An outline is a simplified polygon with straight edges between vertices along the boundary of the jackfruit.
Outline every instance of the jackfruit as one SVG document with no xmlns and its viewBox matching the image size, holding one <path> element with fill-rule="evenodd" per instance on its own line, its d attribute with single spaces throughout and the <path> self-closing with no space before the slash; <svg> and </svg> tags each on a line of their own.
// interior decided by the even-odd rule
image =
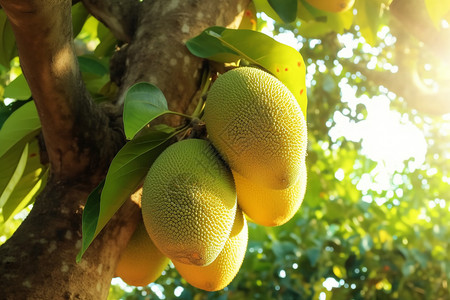
<svg viewBox="0 0 450 300">
<path fill-rule="evenodd" d="M 210 265 L 202 267 L 202 266 L 187 265 L 182 263 L 174 262 L 174 266 L 180 274 L 187 282 L 196 287 L 208 291 L 217 291 L 226 287 L 234 278 L 238 272 L 242 264 L 247 247 L 248 237 L 248 232 L 247 223 L 242 211 L 238 209 L 231 233 L 223 249 L 219 255 Z"/>
<path fill-rule="evenodd" d="M 151 240 L 141 219 L 136 229 L 126 247 L 121 254 L 118 264 L 116 267 L 115 275 L 121 278 L 125 282 L 130 285 L 137 286 L 145 286 L 154 281 L 160 276 L 162 272 L 169 263 L 169 259 L 161 253 Z"/>
<path fill-rule="evenodd" d="M 292 218 L 298 210 L 303 200 L 306 189 L 307 177 L 306 164 L 303 162 L 298 181 L 293 185 L 283 190 L 275 190 L 260 186 L 242 176 L 236 172 L 233 172 L 235 181 L 238 199 L 238 204 L 246 214 L 254 223 L 265 226 L 279 226 L 284 224 Z"/>
<path fill-rule="evenodd" d="M 241 67 L 229 71 L 218 77 L 208 93 L 204 111 L 204 119 L 210 140 L 233 170 L 249 180 L 271 189 L 284 189 L 294 184 L 299 176 L 301 165 L 305 159 L 307 142 L 307 134 L 306 123 L 301 109 L 293 95 L 285 85 L 274 76 L 260 69 L 251 67 Z"/>
<path fill-rule="evenodd" d="M 208 141 L 197 139 L 188 139 L 175 143 L 164 150 L 151 166 L 143 186 L 142 205 L 142 212 L 144 223 L 151 238 L 160 251 L 173 261 L 202 266 L 207 265 L 214 261 L 222 250 L 229 235 L 235 218 L 237 204 L 235 187 L 231 171 Z"/>
</svg>

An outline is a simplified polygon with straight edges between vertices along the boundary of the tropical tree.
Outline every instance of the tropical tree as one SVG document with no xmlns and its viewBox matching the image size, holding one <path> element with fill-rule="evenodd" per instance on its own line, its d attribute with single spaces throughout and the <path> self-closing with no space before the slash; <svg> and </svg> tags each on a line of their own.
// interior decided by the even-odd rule
<svg viewBox="0 0 450 300">
<path fill-rule="evenodd" d="M 174 140 L 195 130 L 192 116 L 196 116 L 209 86 L 216 75 L 240 64 L 260 65 L 280 78 L 293 91 L 305 113 L 308 98 L 307 118 L 309 137 L 307 194 L 300 210 L 288 224 L 272 228 L 250 224 L 248 249 L 240 273 L 224 291 L 208 294 L 189 285 L 170 266 L 153 285 L 124 293 L 113 286 L 109 297 L 179 297 L 284 299 L 351 298 L 445 299 L 449 297 L 450 262 L 448 258 L 449 182 L 449 112 L 448 90 L 450 55 L 450 2 L 431 0 L 356 0 L 352 9 L 339 13 L 316 8 L 312 1 L 172 1 L 44 1 L 0 0 L 0 96 L 4 98 L 0 112 L 0 204 L 3 216 L 2 237 L 7 240 L 0 248 L 0 290 L 7 299 L 103 299 L 107 297 L 117 262 L 139 219 L 140 184 L 153 160 Z M 296 52 L 257 31 L 270 32 L 277 40 L 287 36 L 303 57 Z M 19 218 L 31 208 L 23 223 Z M 290 66 L 302 67 L 295 72 Z"/>
</svg>

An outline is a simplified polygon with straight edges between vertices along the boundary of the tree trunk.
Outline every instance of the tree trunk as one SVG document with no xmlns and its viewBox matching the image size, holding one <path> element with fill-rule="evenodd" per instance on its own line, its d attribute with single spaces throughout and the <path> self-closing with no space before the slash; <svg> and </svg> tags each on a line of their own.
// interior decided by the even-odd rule
<svg viewBox="0 0 450 300">
<path fill-rule="evenodd" d="M 81 215 L 87 196 L 104 177 L 111 159 L 124 143 L 120 114 L 120 107 L 126 89 L 136 82 L 147 81 L 157 85 L 164 93 L 172 110 L 185 111 L 197 89 L 201 73 L 202 61 L 190 55 L 184 44 L 186 40 L 200 33 L 203 29 L 214 25 L 235 27 L 250 0 L 215 1 L 179 0 L 128 1 L 116 0 L 87 0 L 83 2 L 90 11 L 110 28 L 117 38 L 126 43 L 112 60 L 112 75 L 121 84 L 115 107 L 99 107 L 92 102 L 82 82 L 73 48 L 70 12 L 72 0 L 0 0 L 1 5 L 12 23 L 17 42 L 22 69 L 32 92 L 42 124 L 42 131 L 51 171 L 47 186 L 38 197 L 30 214 L 11 238 L 0 249 L 0 299 L 106 299 L 110 283 L 121 251 L 125 246 L 135 227 L 140 212 L 137 203 L 139 199 L 138 193 L 125 203 L 88 249 L 79 265 L 74 260 L 81 247 Z"/>
</svg>

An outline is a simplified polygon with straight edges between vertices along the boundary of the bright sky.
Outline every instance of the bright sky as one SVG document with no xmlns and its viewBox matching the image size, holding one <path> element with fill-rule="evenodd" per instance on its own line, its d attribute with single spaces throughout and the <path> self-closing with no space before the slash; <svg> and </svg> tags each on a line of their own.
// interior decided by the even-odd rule
<svg viewBox="0 0 450 300">
<path fill-rule="evenodd" d="M 407 115 L 403 115 L 398 112 L 390 110 L 390 103 L 397 96 L 380 86 L 381 95 L 370 98 L 365 95 L 357 98 L 355 88 L 347 83 L 347 79 L 343 78 L 339 84 L 341 95 L 341 101 L 347 104 L 349 108 L 342 111 L 336 111 L 333 117 L 335 124 L 330 130 L 329 134 L 333 142 L 342 137 L 348 140 L 362 143 L 362 154 L 377 163 L 376 167 L 368 174 L 363 175 L 356 186 L 364 194 L 369 190 L 380 192 L 385 190 L 401 199 L 403 192 L 400 188 L 392 187 L 402 183 L 401 173 L 405 166 L 405 161 L 409 160 L 407 166 L 410 171 L 423 167 L 427 150 L 427 144 L 423 132 L 410 121 Z M 281 42 L 299 50 L 303 47 L 303 43 L 296 38 L 292 32 L 286 31 L 273 37 L 273 21 L 263 14 L 261 19 L 266 20 L 268 25 L 263 32 Z M 354 57 L 353 50 L 360 44 L 362 38 L 357 39 L 351 34 L 345 34 L 337 37 L 343 46 L 337 56 L 342 59 L 349 59 Z M 306 82 L 308 89 L 313 85 L 315 74 L 327 71 L 325 65 L 319 63 L 307 66 Z M 373 56 L 367 67 L 372 70 L 378 63 L 377 56 L 383 50 L 365 44 L 362 49 Z M 395 37 L 389 34 L 389 27 L 383 27 L 377 35 L 384 40 L 385 45 L 391 45 L 395 43 Z M 327 290 L 348 284 L 343 281 L 339 282 L 331 277 L 325 280 L 323 285 Z M 366 117 L 356 115 L 356 108 L 358 104 L 365 105 L 367 113 Z M 380 205 L 385 202 L 386 198 L 374 199 L 367 194 L 362 200 L 368 202 L 374 201 Z M 334 176 L 341 181 L 346 175 L 342 169 L 337 169 Z M 387 63 L 382 68 L 392 72 L 397 72 L 397 67 Z M 341 73 L 342 67 L 338 64 L 333 71 L 337 74 Z M 312 40 L 309 46 L 314 47 L 321 40 Z M 325 293 L 321 293 L 318 299 L 323 300 L 327 298 Z M 356 122 L 349 117 L 349 115 L 360 120 Z M 400 200 L 393 201 L 398 204 Z"/>
<path fill-rule="evenodd" d="M 364 176 L 357 188 L 363 191 L 370 189 L 375 191 L 390 190 L 395 172 L 402 172 L 406 160 L 412 159 L 408 166 L 411 172 L 420 167 L 424 164 L 427 145 L 423 133 L 408 118 L 395 111 L 390 111 L 390 103 L 396 96 L 385 89 L 379 89 L 387 94 L 370 98 L 365 95 L 359 98 L 355 96 L 356 91 L 344 78 L 339 84 L 341 95 L 341 101 L 347 104 L 350 110 L 344 111 L 345 115 L 340 112 L 336 112 L 333 117 L 336 124 L 331 128 L 329 134 L 334 142 L 341 136 L 350 141 L 362 141 L 362 153 L 378 164 L 368 176 Z M 273 20 L 262 14 L 261 18 L 267 22 L 267 27 L 263 29 L 264 33 L 275 38 L 277 40 L 298 50 L 304 46 L 302 42 L 297 39 L 292 32 L 286 31 L 273 37 Z M 354 56 L 353 51 L 364 38 L 356 38 L 351 34 L 345 34 L 337 36 L 343 46 L 338 54 L 339 58 L 348 59 Z M 319 63 L 307 66 L 307 87 L 310 88 L 314 82 L 315 74 L 327 71 L 325 65 Z M 377 56 L 383 49 L 364 44 L 363 51 L 374 55 L 367 67 L 374 68 L 377 63 Z M 377 35 L 384 40 L 385 45 L 391 45 L 395 43 L 395 37 L 389 34 L 389 27 L 383 27 Z M 355 116 L 357 104 L 363 104 L 368 112 L 365 118 L 361 117 L 359 122 L 352 121 L 348 115 Z M 393 72 L 397 72 L 397 67 L 388 63 L 382 66 L 387 70 Z M 338 170 L 336 174 L 337 179 L 342 179 L 344 175 L 342 170 Z M 309 46 L 314 47 L 321 40 L 312 40 Z M 342 67 L 338 65 L 333 71 L 337 74 L 341 71 Z"/>
</svg>

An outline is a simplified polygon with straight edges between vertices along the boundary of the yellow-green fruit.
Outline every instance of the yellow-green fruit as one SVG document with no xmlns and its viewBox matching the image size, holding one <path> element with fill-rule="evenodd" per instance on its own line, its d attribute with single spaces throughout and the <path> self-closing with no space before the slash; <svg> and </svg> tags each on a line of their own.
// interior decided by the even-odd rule
<svg viewBox="0 0 450 300">
<path fill-rule="evenodd" d="M 216 259 L 209 265 L 203 267 L 183 264 L 174 261 L 174 265 L 182 277 L 193 286 L 208 291 L 217 291 L 223 289 L 231 282 L 238 272 L 242 264 L 246 251 L 248 239 L 248 232 L 247 223 L 242 212 L 239 208 L 236 214 L 236 218 L 234 222 L 233 228 L 227 241 L 222 251 Z"/>
<path fill-rule="evenodd" d="M 208 265 L 217 257 L 222 250 L 229 235 L 235 218 L 237 204 L 235 187 L 231 171 L 221 159 L 211 143 L 204 140 L 194 139 L 188 139 L 176 143 L 168 147 L 155 161 L 150 169 L 143 186 L 142 203 L 142 213 L 145 225 L 150 236 L 160 251 L 172 260 L 195 265 Z"/>
<path fill-rule="evenodd" d="M 310 5 L 318 9 L 326 11 L 338 13 L 339 12 L 343 12 L 349 10 L 354 4 L 355 0 L 306 0 Z"/>
<path fill-rule="evenodd" d="M 275 190 L 260 186 L 245 178 L 236 172 L 233 172 L 234 175 L 239 205 L 245 213 L 254 223 L 265 226 L 278 226 L 286 223 L 293 217 L 298 210 L 303 200 L 306 189 L 307 177 L 306 164 L 303 163 L 298 180 L 294 185 L 283 190 Z"/>
<path fill-rule="evenodd" d="M 248 179 L 272 189 L 284 189 L 296 183 L 301 164 L 305 159 L 307 139 L 306 123 L 301 110 L 294 96 L 284 84 L 271 74 L 256 68 L 244 67 L 231 70 L 218 77 L 208 93 L 204 111 L 204 119 L 210 140 L 229 164 L 232 169 Z"/>
<path fill-rule="evenodd" d="M 126 247 L 121 254 L 118 264 L 116 268 L 115 275 L 121 278 L 125 282 L 130 285 L 137 286 L 145 286 L 154 281 L 160 276 L 162 272 L 169 263 L 169 259 L 161 253 L 151 240 L 142 221 L 141 220 L 138 224 L 136 229 Z"/>
</svg>

